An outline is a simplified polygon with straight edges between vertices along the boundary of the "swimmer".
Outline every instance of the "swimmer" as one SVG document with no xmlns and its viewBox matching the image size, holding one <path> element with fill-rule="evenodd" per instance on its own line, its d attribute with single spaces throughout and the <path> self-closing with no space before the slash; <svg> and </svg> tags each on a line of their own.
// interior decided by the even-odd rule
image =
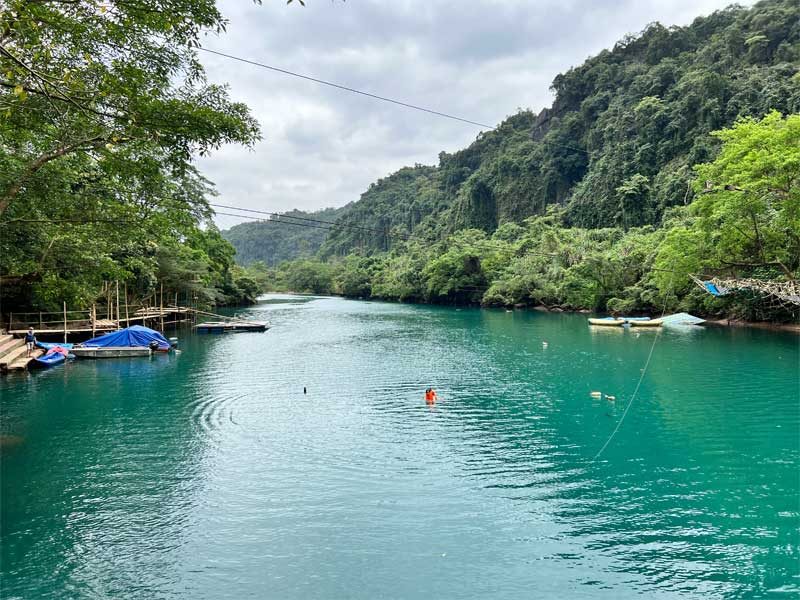
<svg viewBox="0 0 800 600">
<path fill-rule="evenodd" d="M 426 404 L 427 404 L 431 405 L 435 403 L 437 398 L 436 393 L 433 389 L 429 387 L 429 388 L 426 389 L 425 394 L 425 398 Z"/>
</svg>

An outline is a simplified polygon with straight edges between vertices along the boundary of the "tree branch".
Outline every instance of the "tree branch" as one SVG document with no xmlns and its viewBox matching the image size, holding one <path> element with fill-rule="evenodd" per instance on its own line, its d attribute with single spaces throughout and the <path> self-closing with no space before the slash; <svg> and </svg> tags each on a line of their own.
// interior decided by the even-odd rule
<svg viewBox="0 0 800 600">
<path fill-rule="evenodd" d="M 94 136 L 94 137 L 62 145 L 54 150 L 41 155 L 29 164 L 15 182 L 8 187 L 0 198 L 0 215 L 2 215 L 19 192 L 25 182 L 45 165 L 49 162 L 69 153 L 79 149 L 87 144 L 92 148 L 97 148 L 107 141 L 106 136 Z"/>
</svg>

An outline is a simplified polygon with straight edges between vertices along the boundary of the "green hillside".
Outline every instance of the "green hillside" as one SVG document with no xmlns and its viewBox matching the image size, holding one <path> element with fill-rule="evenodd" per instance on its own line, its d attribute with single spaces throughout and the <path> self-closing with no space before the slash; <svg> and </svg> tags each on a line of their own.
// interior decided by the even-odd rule
<svg viewBox="0 0 800 600">
<path fill-rule="evenodd" d="M 302 220 L 307 219 L 330 222 L 334 222 L 348 207 L 338 209 L 328 208 L 313 212 L 307 212 L 296 210 L 284 213 L 285 217 L 281 223 L 272 223 L 263 221 L 242 223 L 222 232 L 223 237 L 233 245 L 236 250 L 236 262 L 245 266 L 257 261 L 262 261 L 269 266 L 274 266 L 284 261 L 316 254 L 320 248 L 327 234 L 326 225 Z M 300 223 L 299 225 L 286 224 L 287 222 Z M 316 227 L 303 226 L 304 222 Z"/>
<path fill-rule="evenodd" d="M 491 232 L 500 224 L 543 213 L 550 203 L 566 206 L 565 224 L 583 227 L 629 227 L 659 223 L 666 208 L 691 202 L 691 165 L 712 159 L 719 147 L 709 132 L 731 125 L 739 116 L 762 116 L 773 108 L 785 114 L 800 111 L 800 82 L 796 76 L 800 59 L 800 4 L 792 0 L 769 0 L 749 9 L 734 7 L 697 19 L 687 27 L 666 27 L 655 22 L 638 35 L 626 37 L 614 46 L 554 79 L 552 89 L 556 96 L 552 106 L 535 115 L 525 111 L 510 117 L 493 131 L 481 133 L 471 146 L 453 154 L 441 153 L 438 167 L 405 168 L 373 184 L 341 217 L 344 223 L 405 234 L 419 230 L 419 236 L 432 239 L 470 226 Z M 386 242 L 378 236 L 365 240 L 352 229 L 343 228 L 331 234 L 323 247 L 323 255 L 343 254 L 365 244 L 382 251 Z"/>
</svg>

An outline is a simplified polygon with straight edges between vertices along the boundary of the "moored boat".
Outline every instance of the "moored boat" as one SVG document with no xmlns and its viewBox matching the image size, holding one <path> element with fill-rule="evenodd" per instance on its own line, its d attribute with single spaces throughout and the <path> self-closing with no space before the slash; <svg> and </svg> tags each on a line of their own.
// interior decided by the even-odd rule
<svg viewBox="0 0 800 600">
<path fill-rule="evenodd" d="M 658 327 L 662 326 L 663 322 L 661 319 L 649 319 L 645 320 L 643 319 L 641 320 L 631 320 L 629 323 L 630 326 L 635 327 Z"/>
<path fill-rule="evenodd" d="M 66 362 L 67 356 L 58 352 L 53 352 L 53 353 L 44 355 L 33 359 L 29 366 L 32 368 L 47 368 Z"/>
<path fill-rule="evenodd" d="M 657 327 L 662 325 L 662 319 L 652 319 L 649 317 L 630 317 L 623 316 L 619 317 L 588 318 L 588 319 L 590 325 L 608 326 L 621 326 L 644 327 Z"/>
<path fill-rule="evenodd" d="M 195 327 L 198 332 L 205 333 L 217 333 L 247 331 L 255 331 L 262 332 L 268 330 L 270 326 L 268 322 L 254 321 L 240 321 L 227 321 L 205 322 L 196 325 Z"/>
<path fill-rule="evenodd" d="M 78 358 L 110 358 L 144 356 L 149 356 L 153 352 L 166 352 L 170 350 L 171 344 L 161 333 L 143 326 L 136 325 L 97 337 L 77 345 L 71 350 Z"/>
<path fill-rule="evenodd" d="M 79 358 L 91 358 L 95 359 L 149 356 L 153 353 L 149 347 L 133 346 L 114 346 L 112 347 L 77 347 L 73 348 L 72 353 Z"/>
<path fill-rule="evenodd" d="M 604 318 L 588 318 L 588 320 L 591 325 L 606 326 L 620 326 L 624 325 L 626 321 L 624 319 L 620 319 L 613 317 L 606 317 Z"/>
</svg>

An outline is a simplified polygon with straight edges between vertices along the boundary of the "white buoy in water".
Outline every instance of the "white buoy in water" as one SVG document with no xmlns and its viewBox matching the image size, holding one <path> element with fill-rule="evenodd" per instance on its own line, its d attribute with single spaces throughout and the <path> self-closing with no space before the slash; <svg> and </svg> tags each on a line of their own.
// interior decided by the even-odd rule
<svg viewBox="0 0 800 600">
<path fill-rule="evenodd" d="M 598 398 L 602 397 L 602 392 L 598 391 L 592 391 L 591 393 L 590 391 L 590 396 L 594 398 Z"/>
<path fill-rule="evenodd" d="M 548 342 L 543 340 L 542 345 L 543 348 L 547 348 L 548 346 Z"/>
<path fill-rule="evenodd" d="M 610 401 L 615 401 L 616 399 L 616 397 L 612 395 L 606 395 L 605 398 Z"/>
</svg>

